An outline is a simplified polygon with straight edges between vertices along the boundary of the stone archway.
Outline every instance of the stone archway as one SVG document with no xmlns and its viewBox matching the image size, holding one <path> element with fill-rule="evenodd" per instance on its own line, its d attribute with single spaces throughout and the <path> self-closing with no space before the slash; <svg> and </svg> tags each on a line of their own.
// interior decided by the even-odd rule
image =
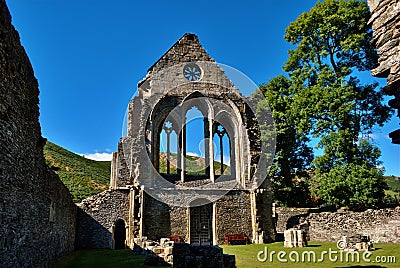
<svg viewBox="0 0 400 268">
<path fill-rule="evenodd" d="M 125 249 L 126 243 L 126 228 L 124 220 L 120 219 L 119 219 L 115 222 L 114 227 L 113 237 L 114 239 L 114 249 L 118 250 L 119 249 Z"/>
</svg>

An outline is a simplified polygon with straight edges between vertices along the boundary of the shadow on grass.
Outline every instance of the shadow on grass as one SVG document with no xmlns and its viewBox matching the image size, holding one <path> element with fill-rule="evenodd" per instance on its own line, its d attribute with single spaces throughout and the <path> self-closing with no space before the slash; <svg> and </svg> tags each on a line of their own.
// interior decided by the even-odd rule
<svg viewBox="0 0 400 268">
<path fill-rule="evenodd" d="M 75 251 L 63 258 L 56 262 L 53 268 L 86 267 L 84 268 L 115 267 L 152 267 L 144 265 L 145 255 L 138 255 L 134 254 L 132 250 L 127 249 L 121 250 L 91 249 L 89 250 L 81 250 Z"/>
</svg>

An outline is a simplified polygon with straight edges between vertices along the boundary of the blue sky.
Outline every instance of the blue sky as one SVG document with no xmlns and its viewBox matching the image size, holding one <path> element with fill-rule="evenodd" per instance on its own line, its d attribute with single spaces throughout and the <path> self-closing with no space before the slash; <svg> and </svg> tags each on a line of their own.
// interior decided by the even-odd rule
<svg viewBox="0 0 400 268">
<path fill-rule="evenodd" d="M 79 154 L 109 153 L 116 150 L 118 141 L 122 134 L 123 121 L 127 104 L 137 89 L 137 84 L 146 74 L 146 70 L 186 32 L 196 33 L 209 54 L 218 62 L 234 67 L 249 76 L 257 85 L 266 82 L 273 77 L 282 73 L 282 66 L 287 58 L 287 50 L 291 47 L 283 39 L 284 29 L 303 12 L 308 10 L 315 4 L 316 0 L 228 1 L 141 1 L 118 0 L 114 1 L 94 0 L 7 0 L 13 19 L 13 23 L 19 32 L 24 46 L 31 61 L 40 86 L 40 120 L 44 137 L 53 142 Z M 395 117 L 383 128 L 378 128 L 374 130 L 375 143 L 381 147 L 386 174 L 400 175 L 399 163 L 400 159 L 399 146 L 391 145 L 387 133 L 397 128 L 399 120 Z M 386 80 L 367 77 L 383 84 Z"/>
</svg>

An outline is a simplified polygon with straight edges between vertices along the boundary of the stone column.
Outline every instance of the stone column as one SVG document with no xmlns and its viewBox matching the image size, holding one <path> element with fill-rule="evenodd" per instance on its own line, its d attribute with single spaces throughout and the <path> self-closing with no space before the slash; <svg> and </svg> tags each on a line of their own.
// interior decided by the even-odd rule
<svg viewBox="0 0 400 268">
<path fill-rule="evenodd" d="M 143 220 L 144 206 L 145 198 L 145 194 L 144 187 L 143 185 L 140 191 L 140 195 L 139 199 L 140 203 L 140 222 L 139 237 L 142 238 L 143 236 L 143 224 L 144 226 Z"/>
<path fill-rule="evenodd" d="M 169 127 L 167 126 L 165 124 L 163 128 L 166 134 L 167 140 L 167 146 L 166 151 L 167 149 L 166 156 L 166 170 L 167 174 L 170 174 L 170 167 L 171 163 L 170 159 L 171 155 L 170 142 L 170 138 L 172 131 L 172 127 Z"/>
<path fill-rule="evenodd" d="M 256 244 L 259 244 L 258 233 L 257 214 L 256 201 L 256 196 L 254 191 L 252 189 L 250 193 L 251 210 L 251 214 L 252 230 L 252 242 Z"/>
<path fill-rule="evenodd" d="M 226 132 L 225 128 L 221 125 L 218 125 L 216 131 L 215 131 L 219 138 L 220 152 L 221 156 L 220 157 L 221 168 L 220 169 L 221 175 L 223 174 L 224 170 L 223 165 L 224 167 L 223 156 L 223 138 L 226 133 Z M 219 129 L 221 126 L 221 130 Z"/>
<path fill-rule="evenodd" d="M 217 206 L 216 202 L 213 202 L 213 206 L 212 219 L 212 229 L 213 245 L 218 245 L 217 228 L 216 224 Z"/>
<path fill-rule="evenodd" d="M 210 136 L 209 126 L 209 122 L 207 118 L 205 118 L 203 119 L 204 123 L 204 137 L 205 145 L 204 143 L 205 149 L 205 158 L 206 172 L 205 170 L 206 176 L 210 177 L 210 160 L 209 143 L 212 143 L 212 139 Z"/>
<path fill-rule="evenodd" d="M 128 226 L 128 230 L 126 238 L 127 243 L 126 243 L 129 248 L 133 249 L 134 247 L 133 239 L 134 237 L 134 213 L 135 209 L 134 211 L 135 203 L 134 205 L 135 199 L 135 191 L 133 187 L 130 187 L 129 200 L 129 207 Z"/>
<path fill-rule="evenodd" d="M 213 119 L 209 118 L 208 119 L 208 130 L 210 138 L 210 142 L 208 143 L 209 147 L 208 145 L 209 163 L 208 161 L 209 165 L 210 170 L 209 171 L 211 183 L 215 181 L 214 170 L 214 153 L 213 134 L 213 126 L 214 124 Z M 207 151 L 207 148 L 206 149 Z"/>
<path fill-rule="evenodd" d="M 180 174 L 181 182 L 184 182 L 185 180 L 186 168 L 186 118 L 184 117 L 183 119 L 181 131 L 179 136 L 179 140 L 181 145 L 180 155 L 181 154 L 180 158 L 181 167 Z"/>
<path fill-rule="evenodd" d="M 116 189 L 117 187 L 118 169 L 118 152 L 113 152 L 112 154 L 111 171 L 110 185 L 110 189 Z"/>
</svg>

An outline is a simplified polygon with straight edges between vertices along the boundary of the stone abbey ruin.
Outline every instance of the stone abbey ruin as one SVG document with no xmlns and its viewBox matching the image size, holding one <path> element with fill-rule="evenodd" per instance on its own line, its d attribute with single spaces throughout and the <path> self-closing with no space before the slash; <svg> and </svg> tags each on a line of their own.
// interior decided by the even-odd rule
<svg viewBox="0 0 400 268">
<path fill-rule="evenodd" d="M 189 244 L 210 245 L 223 243 L 225 234 L 244 234 L 254 243 L 272 242 L 275 238 L 272 216 L 272 197 L 267 180 L 258 188 L 250 188 L 251 178 L 255 172 L 261 151 L 256 117 L 239 91 L 225 75 L 223 71 L 205 51 L 194 34 L 185 34 L 149 69 L 146 78 L 138 84 L 139 94 L 130 101 L 128 115 L 128 129 L 127 136 L 122 138 L 118 146 L 118 151 L 113 156 L 110 190 L 82 202 L 81 209 L 99 223 L 98 228 L 117 231 L 117 220 L 126 228 L 126 244 L 132 248 L 143 238 L 154 240 L 169 236 L 179 237 Z M 198 108 L 203 115 L 204 129 L 195 131 L 204 132 L 205 161 L 204 170 L 191 175 L 186 150 L 186 119 L 187 111 L 194 107 Z M 227 135 L 229 139 L 230 163 L 222 173 L 214 169 L 214 146 L 211 139 L 218 133 Z M 160 137 L 163 130 L 175 131 L 178 142 L 177 154 L 174 159 L 171 154 L 171 148 L 166 148 L 167 166 L 163 174 L 160 169 Z M 101 236 L 97 228 L 93 227 L 91 240 L 95 241 L 103 247 L 112 247 L 113 239 L 110 233 Z M 184 77 L 192 71 L 199 76 Z M 85 241 L 89 234 L 85 232 Z"/>
<path fill-rule="evenodd" d="M 308 222 L 311 241 L 336 241 L 345 233 L 367 232 L 375 242 L 400 243 L 400 208 L 373 210 L 362 212 L 330 212 L 316 213 L 308 209 L 277 208 L 274 212 L 280 215 L 276 224 L 272 218 L 272 197 L 267 180 L 262 180 L 264 172 L 256 166 L 262 159 L 262 146 L 259 141 L 256 118 L 249 102 L 240 93 L 220 68 L 201 46 L 196 35 L 186 34 L 178 41 L 148 70 L 148 74 L 138 85 L 139 94 L 129 104 L 127 132 L 121 139 L 113 156 L 110 189 L 85 200 L 80 204 L 74 204 L 68 190 L 53 171 L 44 163 L 43 148 L 45 143 L 39 124 L 39 88 L 31 65 L 14 27 L 5 0 L 0 0 L 0 231 L 0 267 L 49 267 L 58 259 L 76 249 L 87 248 L 129 248 L 146 247 L 146 240 L 157 240 L 167 236 L 196 245 L 212 245 L 224 243 L 225 235 L 242 234 L 253 243 L 264 243 L 276 240 L 276 235 L 304 220 Z M 399 2 L 395 0 L 374 1 L 369 0 L 372 13 L 371 23 L 375 33 L 375 43 L 381 55 L 380 66 L 371 74 L 388 78 L 387 92 L 395 97 L 389 104 L 399 109 Z M 195 106 L 201 112 L 204 124 L 204 162 L 201 170 L 191 170 L 192 164 L 186 149 L 186 112 Z M 228 139 L 229 163 L 217 167 L 214 163 L 224 159 L 213 159 L 215 149 L 211 141 L 214 134 Z M 177 140 L 161 148 L 161 137 Z M 399 141 L 398 129 L 389 135 L 395 144 Z M 178 148 L 170 148 L 175 142 Z"/>
</svg>

